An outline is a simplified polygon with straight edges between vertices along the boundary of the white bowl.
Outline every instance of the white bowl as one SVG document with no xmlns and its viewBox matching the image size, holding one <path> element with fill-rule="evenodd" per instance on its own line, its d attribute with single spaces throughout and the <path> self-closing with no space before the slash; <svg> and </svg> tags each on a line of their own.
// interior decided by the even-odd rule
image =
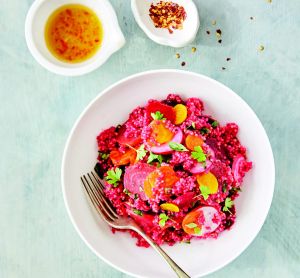
<svg viewBox="0 0 300 278">
<path fill-rule="evenodd" d="M 59 74 L 69 76 L 76 76 L 85 74 L 94 70 L 101 66 L 111 55 L 122 47 L 125 43 L 125 39 L 119 26 L 115 11 L 108 0 L 36 0 L 30 8 L 27 14 L 25 25 L 25 36 L 28 47 L 31 53 L 38 63 L 50 71 Z M 51 54 L 46 45 L 44 34 L 45 25 L 50 15 L 58 8 L 67 4 L 81 4 L 87 6 L 95 12 L 101 21 L 103 27 L 104 33 L 102 44 L 96 54 L 84 62 L 78 63 L 67 63 L 59 60 Z"/>
<path fill-rule="evenodd" d="M 193 0 L 173 0 L 172 2 L 179 4 L 181 6 L 183 6 L 186 12 L 187 16 L 183 24 L 183 29 L 174 30 L 174 31 L 171 35 L 167 29 L 159 28 L 155 28 L 155 27 L 149 15 L 149 9 L 152 3 L 160 2 L 160 0 L 131 0 L 131 5 L 132 11 L 136 21 L 140 27 L 146 34 L 150 39 L 159 44 L 174 47 L 181 47 L 185 46 L 194 41 L 195 38 L 200 25 L 200 22 L 197 8 Z"/>
<path fill-rule="evenodd" d="M 161 99 L 171 92 L 177 92 L 185 98 L 194 96 L 202 99 L 205 104 L 205 110 L 223 124 L 230 122 L 235 122 L 240 126 L 239 137 L 243 145 L 247 146 L 249 159 L 254 162 L 254 167 L 246 176 L 240 197 L 236 201 L 237 219 L 231 230 L 223 232 L 217 240 L 193 240 L 191 244 L 177 244 L 173 247 L 163 246 L 167 253 L 188 273 L 193 277 L 199 277 L 217 270 L 229 263 L 245 250 L 259 232 L 265 220 L 271 204 L 274 187 L 275 175 L 273 155 L 269 141 L 264 128 L 255 114 L 247 104 L 238 95 L 222 84 L 205 76 L 189 72 L 172 70 L 157 70 L 131 76 L 113 85 L 98 95 L 83 112 L 73 127 L 65 148 L 62 165 L 62 179 L 64 199 L 70 218 L 80 236 L 93 252 L 105 261 L 119 270 L 131 275 L 141 277 L 175 277 L 168 265 L 151 248 L 147 249 L 135 246 L 135 240 L 126 233 L 120 233 L 112 234 L 110 228 L 93 213 L 83 191 L 79 177 L 92 170 L 96 162 L 97 152 L 96 136 L 105 128 L 124 122 L 132 110 L 139 105 L 145 105 L 148 98 Z"/>
</svg>

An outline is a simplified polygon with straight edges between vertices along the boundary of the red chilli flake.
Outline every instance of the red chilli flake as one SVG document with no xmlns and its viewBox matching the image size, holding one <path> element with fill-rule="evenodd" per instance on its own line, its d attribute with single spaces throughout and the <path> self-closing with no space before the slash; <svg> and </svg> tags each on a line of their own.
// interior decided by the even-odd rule
<svg viewBox="0 0 300 278">
<path fill-rule="evenodd" d="M 155 5 L 152 3 L 149 10 L 149 15 L 153 22 L 155 27 L 158 28 L 163 28 L 168 29 L 168 30 L 170 34 L 174 33 L 172 29 L 182 29 L 183 27 L 182 23 L 186 18 L 186 13 L 184 7 L 180 6 L 177 3 L 161 1 Z"/>
</svg>

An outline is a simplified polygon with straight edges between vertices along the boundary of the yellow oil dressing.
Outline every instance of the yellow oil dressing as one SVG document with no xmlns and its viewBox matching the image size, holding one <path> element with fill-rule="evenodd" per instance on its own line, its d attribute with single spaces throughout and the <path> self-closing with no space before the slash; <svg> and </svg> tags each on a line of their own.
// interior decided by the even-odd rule
<svg viewBox="0 0 300 278">
<path fill-rule="evenodd" d="M 64 5 L 53 12 L 48 19 L 45 28 L 45 38 L 46 44 L 50 52 L 57 58 L 62 61 L 70 63 L 77 63 L 82 62 L 92 57 L 100 48 L 103 38 L 103 30 L 101 22 L 96 14 L 88 7 L 78 4 L 71 4 L 69 5 Z"/>
</svg>

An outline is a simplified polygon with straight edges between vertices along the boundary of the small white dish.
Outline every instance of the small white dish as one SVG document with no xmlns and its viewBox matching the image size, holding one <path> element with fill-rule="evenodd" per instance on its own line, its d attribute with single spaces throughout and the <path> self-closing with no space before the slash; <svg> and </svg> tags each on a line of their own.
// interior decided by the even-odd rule
<svg viewBox="0 0 300 278">
<path fill-rule="evenodd" d="M 149 9 L 152 3 L 160 2 L 160 0 L 131 0 L 131 5 L 132 11 L 136 21 L 140 27 L 146 34 L 150 39 L 159 44 L 174 47 L 176 48 L 185 46 L 193 42 L 197 34 L 200 24 L 199 16 L 197 8 L 193 0 L 172 0 L 172 2 L 184 7 L 187 16 L 183 23 L 183 29 L 175 29 L 171 35 L 167 29 L 159 28 L 155 28 L 152 20 L 149 15 Z"/>
<path fill-rule="evenodd" d="M 164 261 L 153 249 L 140 248 L 135 245 L 135 240 L 127 233 L 112 233 L 108 225 L 96 216 L 87 200 L 80 181 L 80 176 L 92 170 L 96 162 L 98 152 L 96 138 L 101 131 L 113 125 L 124 122 L 132 110 L 140 105 L 145 105 L 149 98 L 162 99 L 170 92 L 180 94 L 183 98 L 198 97 L 205 102 L 205 112 L 214 116 L 222 124 L 235 121 L 239 126 L 239 138 L 247 150 L 249 160 L 253 162 L 253 168 L 247 174 L 243 183 L 242 192 L 235 202 L 237 214 L 236 222 L 229 231 L 222 232 L 218 239 L 192 240 L 191 244 L 177 244 L 171 247 L 163 244 L 163 249 L 192 277 L 204 276 L 217 270 L 229 263 L 242 253 L 254 239 L 259 232 L 267 216 L 271 203 L 274 189 L 275 175 L 274 161 L 271 147 L 266 132 L 256 115 L 243 99 L 221 83 L 202 75 L 184 71 L 172 70 L 157 70 L 142 73 L 128 77 L 114 84 L 105 90 L 90 103 L 80 116 L 73 128 L 67 141 L 63 157 L 62 168 L 62 185 L 65 204 L 73 224 L 81 237 L 94 253 L 112 266 L 132 276 L 153 278 L 162 277 L 166 278 L 174 277 L 174 273 Z"/>
<path fill-rule="evenodd" d="M 28 47 L 31 53 L 38 63 L 39 63 L 45 68 L 54 73 L 67 76 L 76 76 L 88 73 L 100 67 L 111 55 L 122 47 L 125 43 L 125 39 L 119 26 L 116 14 L 113 8 L 108 0 L 36 0 L 30 8 L 27 14 L 25 25 L 25 36 Z M 67 4 L 81 4 L 88 7 L 94 11 L 101 21 L 104 32 L 102 43 L 99 50 L 92 57 L 85 61 L 80 63 L 67 63 L 57 59 L 47 48 L 44 35 L 46 22 L 51 14 L 60 7 Z"/>
</svg>

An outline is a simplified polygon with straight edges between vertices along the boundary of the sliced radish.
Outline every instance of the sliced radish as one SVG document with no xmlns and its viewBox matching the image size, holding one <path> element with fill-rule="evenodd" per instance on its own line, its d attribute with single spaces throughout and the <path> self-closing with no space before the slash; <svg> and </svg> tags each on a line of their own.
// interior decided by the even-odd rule
<svg viewBox="0 0 300 278">
<path fill-rule="evenodd" d="M 206 160 L 206 164 L 200 163 L 198 163 L 189 171 L 193 174 L 199 174 L 209 170 L 212 165 L 211 161 L 210 160 Z"/>
<path fill-rule="evenodd" d="M 213 207 L 209 206 L 204 206 L 206 207 L 202 207 L 201 210 L 203 214 L 204 219 L 204 223 L 202 225 L 202 235 L 213 232 L 214 231 L 217 229 L 221 222 L 221 218 L 218 211 Z"/>
<path fill-rule="evenodd" d="M 156 169 L 155 167 L 145 163 L 137 163 L 137 164 L 127 167 L 125 172 L 124 179 L 124 186 L 129 192 L 134 194 L 138 194 L 142 200 L 147 200 L 147 198 L 143 190 L 143 188 L 144 182 L 147 176 Z"/>
<path fill-rule="evenodd" d="M 152 146 L 151 148 L 151 152 L 157 154 L 168 154 L 172 152 L 173 150 L 170 148 L 169 144 L 170 142 L 168 142 L 159 146 Z M 183 134 L 180 128 L 176 128 L 175 130 L 175 134 L 171 141 L 172 142 L 179 143 L 181 143 L 183 138 Z"/>
<path fill-rule="evenodd" d="M 187 214 L 184 218 L 182 222 L 182 226 L 185 232 L 194 236 L 202 236 L 206 234 L 210 233 L 216 230 L 220 224 L 221 222 L 221 216 L 220 214 L 214 207 L 210 206 L 202 206 L 204 207 L 199 207 L 193 210 Z M 199 228 L 197 234 L 195 229 L 195 227 Z"/>
<path fill-rule="evenodd" d="M 246 172 L 252 168 L 252 162 L 248 162 L 243 156 L 239 154 L 234 158 L 232 167 L 233 175 L 234 178 L 237 183 L 242 183 L 243 178 Z"/>
<path fill-rule="evenodd" d="M 189 171 L 193 174 L 199 174 L 207 171 L 211 168 L 212 164 L 211 160 L 212 161 L 215 157 L 215 154 L 213 150 L 207 145 L 205 144 L 206 153 L 207 159 L 205 162 L 205 164 L 203 163 L 198 163 Z"/>
</svg>

